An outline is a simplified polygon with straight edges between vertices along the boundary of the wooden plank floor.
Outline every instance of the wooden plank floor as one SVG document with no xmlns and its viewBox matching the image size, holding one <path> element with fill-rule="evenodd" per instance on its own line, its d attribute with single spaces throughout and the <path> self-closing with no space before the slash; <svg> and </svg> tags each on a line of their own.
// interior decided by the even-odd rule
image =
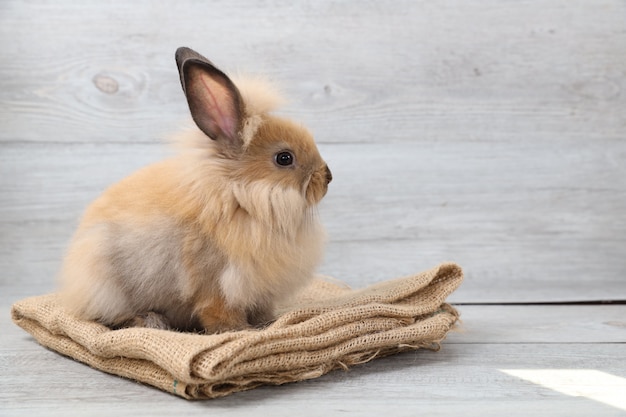
<svg viewBox="0 0 626 417">
<path fill-rule="evenodd" d="M 0 3 L 0 324 L 0 416 L 43 415 L 273 415 L 494 415 L 626 415 L 626 360 L 626 2 L 615 0 L 442 1 L 434 2 L 392 1 L 226 2 L 166 1 L 98 2 L 5 0 Z M 53 291 L 62 253 L 86 204 L 111 183 L 170 152 L 162 140 L 187 123 L 187 111 L 173 60 L 173 51 L 182 44 L 196 48 L 226 70 L 261 73 L 278 82 L 291 101 L 281 113 L 303 122 L 313 131 L 335 177 L 320 211 L 330 234 L 327 253 L 320 271 L 357 287 L 425 269 L 447 260 L 463 265 L 467 279 L 450 300 L 457 304 L 464 320 L 460 330 L 451 334 L 439 352 L 420 351 L 391 357 L 302 383 L 260 388 L 219 400 L 190 403 L 136 383 L 101 373 L 42 348 L 9 320 L 10 305 L 19 298 Z"/>
</svg>

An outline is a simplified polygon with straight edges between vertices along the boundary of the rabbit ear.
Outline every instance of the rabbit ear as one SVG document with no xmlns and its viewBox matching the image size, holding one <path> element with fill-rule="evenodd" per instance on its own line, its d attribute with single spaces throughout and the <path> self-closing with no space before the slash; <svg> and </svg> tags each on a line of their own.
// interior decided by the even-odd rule
<svg viewBox="0 0 626 417">
<path fill-rule="evenodd" d="M 238 147 L 243 145 L 239 133 L 242 124 L 243 108 L 243 103 L 240 93 L 234 84 L 223 72 L 218 69 L 207 59 L 189 48 L 181 47 L 176 52 L 176 60 L 183 90 L 187 99 L 191 114 L 197 126 L 210 138 L 228 145 Z"/>
</svg>

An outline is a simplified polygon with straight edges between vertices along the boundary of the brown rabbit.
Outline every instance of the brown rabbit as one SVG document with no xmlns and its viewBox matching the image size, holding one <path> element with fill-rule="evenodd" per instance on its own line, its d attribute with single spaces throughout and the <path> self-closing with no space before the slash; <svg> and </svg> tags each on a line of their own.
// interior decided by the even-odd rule
<svg viewBox="0 0 626 417">
<path fill-rule="evenodd" d="M 189 48 L 178 48 L 176 58 L 182 85 L 194 121 L 199 129 L 181 136 L 182 149 L 179 156 L 146 167 L 110 187 L 88 207 L 70 245 L 61 271 L 62 291 L 67 307 L 77 316 L 113 327 L 131 326 L 166 327 L 184 330 L 200 329 L 210 333 L 263 324 L 272 321 L 274 302 L 290 295 L 310 279 L 322 256 L 325 233 L 318 219 L 316 206 L 325 194 L 332 177 L 309 132 L 297 123 L 271 115 L 276 95 L 259 84 L 242 83 L 237 86 L 208 60 Z"/>
</svg>

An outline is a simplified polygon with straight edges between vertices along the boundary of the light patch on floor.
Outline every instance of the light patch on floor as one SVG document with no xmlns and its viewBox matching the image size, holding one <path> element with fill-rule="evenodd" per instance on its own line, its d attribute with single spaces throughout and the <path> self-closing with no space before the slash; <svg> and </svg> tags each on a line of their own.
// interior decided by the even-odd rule
<svg viewBox="0 0 626 417">
<path fill-rule="evenodd" d="M 507 374 L 545 387 L 569 396 L 582 397 L 588 398 L 622 410 L 626 410 L 626 378 L 620 377 L 596 370 L 550 369 L 542 369 L 530 370 L 525 369 L 521 370 L 500 370 Z"/>
</svg>

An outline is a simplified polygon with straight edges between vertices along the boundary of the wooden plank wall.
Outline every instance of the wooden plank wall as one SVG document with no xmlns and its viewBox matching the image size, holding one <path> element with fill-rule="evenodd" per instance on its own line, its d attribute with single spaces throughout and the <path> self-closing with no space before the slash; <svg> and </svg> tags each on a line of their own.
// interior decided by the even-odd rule
<svg viewBox="0 0 626 417">
<path fill-rule="evenodd" d="M 626 110 L 624 4 L 617 1 L 582 2 L 554 1 L 491 1 L 475 2 L 311 2 L 288 4 L 272 1 L 259 8 L 255 2 L 93 2 L 5 1 L 0 6 L 2 46 L 0 105 L 2 269 L 14 273 L 2 282 L 19 282 L 28 294 L 49 283 L 80 212 L 105 186 L 165 154 L 160 140 L 178 129 L 188 117 L 172 57 L 175 47 L 186 44 L 200 50 L 225 69 L 263 74 L 279 83 L 291 101 L 283 112 L 312 128 L 336 177 L 321 211 L 331 236 L 323 271 L 357 286 L 423 269 L 445 260 L 457 261 L 467 270 L 467 283 L 452 299 L 461 302 L 504 302 L 625 299 L 626 197 Z"/>
</svg>

